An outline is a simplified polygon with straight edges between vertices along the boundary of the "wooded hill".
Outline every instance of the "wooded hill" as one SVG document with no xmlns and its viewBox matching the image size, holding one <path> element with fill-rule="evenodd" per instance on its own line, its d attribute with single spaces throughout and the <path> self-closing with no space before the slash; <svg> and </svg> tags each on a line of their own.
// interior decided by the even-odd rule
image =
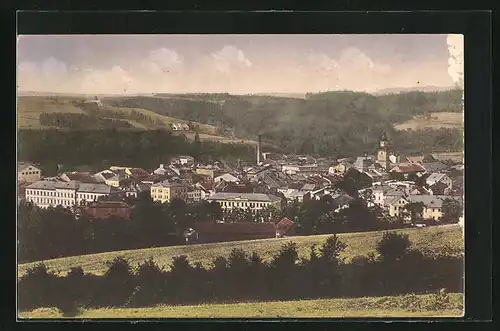
<svg viewBox="0 0 500 331">
<path fill-rule="evenodd" d="M 450 90 L 438 92 L 413 92 L 376 96 L 370 94 L 346 91 L 306 94 L 306 99 L 264 96 L 238 96 L 226 94 L 189 94 L 185 95 L 159 94 L 154 96 L 122 97 L 111 97 L 103 99 L 104 103 L 117 107 L 144 108 L 165 116 L 194 121 L 218 127 L 219 131 L 226 134 L 230 133 L 240 138 L 255 139 L 257 133 L 263 134 L 264 140 L 288 152 L 327 155 L 352 156 L 372 152 L 382 131 L 387 131 L 397 147 L 404 153 L 454 151 L 462 149 L 460 130 L 441 128 L 412 132 L 396 132 L 394 125 L 411 119 L 416 115 L 424 115 L 436 112 L 462 112 L 462 90 Z"/>
</svg>

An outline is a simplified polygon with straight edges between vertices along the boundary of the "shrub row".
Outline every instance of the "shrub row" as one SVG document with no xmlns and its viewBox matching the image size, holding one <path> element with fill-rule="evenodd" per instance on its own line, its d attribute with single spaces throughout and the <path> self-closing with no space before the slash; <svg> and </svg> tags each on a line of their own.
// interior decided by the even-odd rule
<svg viewBox="0 0 500 331">
<path fill-rule="evenodd" d="M 159 304 L 190 304 L 256 300 L 260 301 L 304 299 L 331 297 L 380 296 L 399 294 L 435 292 L 443 288 L 451 292 L 462 292 L 463 262 L 461 258 L 444 256 L 427 257 L 409 248 L 409 244 L 401 244 L 407 241 L 407 237 L 387 232 L 378 247 L 381 256 L 357 256 L 349 265 L 338 257 L 346 246 L 333 234 L 321 247 L 311 246 L 310 257 L 299 261 L 296 244 L 292 242 L 283 245 L 270 262 L 265 263 L 256 251 L 250 254 L 240 249 L 234 249 L 228 257 L 217 257 L 207 270 L 199 264 L 191 264 L 186 256 L 174 257 L 168 272 L 150 259 L 134 268 L 121 256 L 110 262 L 108 271 L 102 277 L 85 273 L 81 267 L 73 268 L 65 278 L 49 272 L 43 263 L 29 269 L 19 282 L 19 310 L 29 310 L 41 307 L 57 307 L 67 314 L 75 314 L 80 307 L 90 308 L 105 307 L 141 307 Z"/>
</svg>

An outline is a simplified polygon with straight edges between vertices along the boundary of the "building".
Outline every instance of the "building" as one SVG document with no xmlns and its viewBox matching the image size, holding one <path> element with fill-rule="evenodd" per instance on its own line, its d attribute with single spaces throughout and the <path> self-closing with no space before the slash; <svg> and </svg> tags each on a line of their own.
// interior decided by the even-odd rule
<svg viewBox="0 0 500 331">
<path fill-rule="evenodd" d="M 123 187 L 122 190 L 125 193 L 125 197 L 136 198 L 138 198 L 140 194 L 141 193 L 145 191 L 150 191 L 150 186 L 152 185 L 141 183 L 134 183 L 129 186 Z"/>
<path fill-rule="evenodd" d="M 228 182 L 232 182 L 236 183 L 239 182 L 239 179 L 235 176 L 229 173 L 224 173 L 226 174 L 223 174 L 214 178 L 214 182 L 216 183 L 220 181 Z"/>
<path fill-rule="evenodd" d="M 86 183 L 98 183 L 98 182 L 95 177 L 86 172 L 67 172 L 69 173 L 65 173 L 60 176 L 61 180 L 66 181 L 64 182 L 76 181 Z"/>
<path fill-rule="evenodd" d="M 171 125 L 171 129 L 174 131 L 189 131 L 190 129 L 189 125 L 184 123 L 172 123 Z"/>
<path fill-rule="evenodd" d="M 275 227 L 276 229 L 276 237 L 281 237 L 290 236 L 294 234 L 295 226 L 294 222 L 289 219 L 285 217 L 284 217 L 277 223 Z"/>
<path fill-rule="evenodd" d="M 104 184 L 98 184 L 82 183 L 75 181 L 66 182 L 46 181 L 39 181 L 26 187 L 26 201 L 33 203 L 39 207 L 44 208 L 59 206 L 67 207 L 68 208 L 88 202 L 95 201 L 102 197 L 108 197 L 118 195 L 119 191 L 117 189 Z"/>
<path fill-rule="evenodd" d="M 100 172 L 94 174 L 93 177 L 96 181 L 100 183 L 104 183 L 110 178 L 116 175 L 113 171 L 107 169 Z"/>
<path fill-rule="evenodd" d="M 354 168 L 360 172 L 365 172 L 369 169 L 375 169 L 375 164 L 371 157 L 369 156 L 365 156 L 363 157 L 357 157 L 353 165 Z"/>
<path fill-rule="evenodd" d="M 105 184 L 114 187 L 118 187 L 122 186 L 123 182 L 124 184 L 128 178 L 128 176 L 124 173 L 116 171 L 118 172 L 114 174 L 116 175 L 110 177 L 105 180 Z"/>
<path fill-rule="evenodd" d="M 207 201 L 220 203 L 222 209 L 231 209 L 235 208 L 248 209 L 255 211 L 270 207 L 281 208 L 281 198 L 273 195 L 257 193 L 237 193 L 219 192 L 207 198 Z"/>
<path fill-rule="evenodd" d="M 18 181 L 20 182 L 33 183 L 38 181 L 41 179 L 42 173 L 41 169 L 38 168 L 33 165 L 32 164 L 19 162 L 18 165 Z"/>
<path fill-rule="evenodd" d="M 78 186 L 78 182 L 73 181 L 69 182 L 42 181 L 38 181 L 26 187 L 26 201 L 32 203 L 41 208 L 54 207 L 59 205 L 68 208 L 73 207 L 76 203 L 76 197 Z"/>
<path fill-rule="evenodd" d="M 171 164 L 177 166 L 184 166 L 189 167 L 194 165 L 194 158 L 190 156 L 176 156 L 178 157 L 173 157 L 171 160 Z"/>
<path fill-rule="evenodd" d="M 107 219 L 111 217 L 115 217 L 125 219 L 130 219 L 131 209 L 129 205 L 122 201 L 100 201 L 98 202 L 93 202 L 89 204 L 83 208 L 83 213 L 90 217 L 94 219 Z"/>
<path fill-rule="evenodd" d="M 422 215 L 422 219 L 428 219 L 439 220 L 443 215 L 442 207 L 443 203 L 446 199 L 452 199 L 460 201 L 460 197 L 439 195 L 411 195 L 406 199 L 410 202 L 420 202 L 424 204 L 424 209 Z"/>
<path fill-rule="evenodd" d="M 329 167 L 328 172 L 331 175 L 341 175 L 345 173 L 348 169 L 352 167 L 352 164 L 346 161 L 342 161 L 344 162 L 335 162 Z"/>
<path fill-rule="evenodd" d="M 438 195 L 448 195 L 449 193 L 452 189 L 452 180 L 450 177 L 443 173 L 432 173 L 426 180 L 426 185 L 432 190 L 433 194 Z"/>
<path fill-rule="evenodd" d="M 120 195 L 121 191 L 117 188 L 109 186 L 105 184 L 99 184 L 81 183 L 77 182 L 76 199 L 76 203 L 80 205 L 80 204 L 84 204 L 88 202 L 97 201 L 101 198 L 107 198 Z"/>
<path fill-rule="evenodd" d="M 385 202 L 385 206 L 388 210 L 389 215 L 392 217 L 398 217 L 403 216 L 403 211 L 406 211 L 405 206 L 409 203 L 407 199 L 401 195 L 397 195 L 395 196 L 391 196 L 387 198 Z"/>
<path fill-rule="evenodd" d="M 422 176 L 425 172 L 425 170 L 421 165 L 414 163 L 404 163 L 396 166 L 389 171 L 393 175 L 397 175 L 395 176 L 400 177 L 403 179 L 407 179 L 413 176 L 414 177 L 418 177 Z"/>
<path fill-rule="evenodd" d="M 178 199 L 185 200 L 187 199 L 187 194 L 188 190 L 186 186 L 178 183 L 174 183 L 167 180 L 157 183 L 156 183 L 151 186 L 151 197 L 153 201 L 164 203 L 169 202 L 174 199 Z"/>
<path fill-rule="evenodd" d="M 202 199 L 202 190 L 195 187 L 190 187 L 192 188 L 189 188 L 186 194 L 186 201 L 189 203 L 197 203 L 201 201 Z"/>
<path fill-rule="evenodd" d="M 377 153 L 376 162 L 381 165 L 383 169 L 388 170 L 391 162 L 389 156 L 390 158 L 390 146 L 389 141 L 385 132 L 383 132 L 380 138 L 379 143 L 379 148 Z"/>
<path fill-rule="evenodd" d="M 448 168 L 448 166 L 441 162 L 437 161 L 432 161 L 434 162 L 429 162 L 421 163 L 422 167 L 425 169 L 426 173 L 441 172 L 446 171 Z"/>
</svg>

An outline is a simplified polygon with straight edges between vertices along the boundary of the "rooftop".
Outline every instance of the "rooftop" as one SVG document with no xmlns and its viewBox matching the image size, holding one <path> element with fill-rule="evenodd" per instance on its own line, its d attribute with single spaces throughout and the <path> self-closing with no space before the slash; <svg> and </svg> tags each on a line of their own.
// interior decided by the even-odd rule
<svg viewBox="0 0 500 331">
<path fill-rule="evenodd" d="M 246 200 L 250 201 L 269 202 L 274 202 L 282 200 L 278 197 L 273 195 L 268 194 L 254 193 L 237 193 L 223 192 L 219 192 L 207 198 L 207 200 Z"/>
</svg>

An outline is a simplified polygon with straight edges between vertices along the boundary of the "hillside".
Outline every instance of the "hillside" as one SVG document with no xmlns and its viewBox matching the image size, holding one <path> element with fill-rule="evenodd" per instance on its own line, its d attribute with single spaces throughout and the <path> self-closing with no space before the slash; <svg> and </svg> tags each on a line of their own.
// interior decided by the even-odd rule
<svg viewBox="0 0 500 331">
<path fill-rule="evenodd" d="M 174 256 L 186 254 L 191 262 L 201 262 L 205 267 L 209 267 L 214 258 L 221 255 L 228 256 L 233 248 L 240 248 L 249 252 L 256 251 L 262 256 L 264 260 L 269 260 L 282 244 L 291 241 L 296 242 L 300 257 L 306 257 L 309 253 L 309 249 L 312 244 L 321 244 L 329 235 L 319 235 L 315 236 L 309 236 L 230 242 L 154 248 L 104 253 L 63 258 L 44 261 L 49 269 L 64 275 L 71 267 L 82 266 L 85 271 L 97 274 L 101 274 L 107 269 L 106 262 L 113 260 L 116 256 L 121 256 L 129 260 L 133 266 L 151 257 L 160 265 L 168 267 Z M 462 230 L 458 225 L 439 227 L 431 227 L 423 229 L 413 229 L 397 230 L 408 234 L 414 248 L 420 250 L 426 254 L 460 255 L 464 253 L 464 243 Z M 361 255 L 365 256 L 370 253 L 376 253 L 376 244 L 382 237 L 383 232 L 365 232 L 363 233 L 355 233 L 339 234 L 339 238 L 348 245 L 342 256 L 348 261 L 355 256 Z M 28 263 L 18 265 L 18 274 L 19 278 L 30 267 L 36 263 Z"/>
<path fill-rule="evenodd" d="M 18 128 L 22 129 L 26 128 L 35 129 L 43 128 L 40 123 L 39 118 L 40 114 L 44 112 L 49 113 L 61 113 L 86 114 L 83 110 L 74 106 L 70 101 L 78 100 L 78 97 L 41 96 L 19 96 L 17 100 L 17 108 Z"/>
<path fill-rule="evenodd" d="M 71 114 L 94 115 L 100 118 L 112 118 L 130 123 L 134 128 L 146 130 L 166 128 L 170 128 L 170 124 L 175 122 L 188 123 L 189 121 L 174 118 L 158 114 L 150 110 L 139 108 L 116 107 L 108 106 L 90 114 L 83 106 L 83 101 L 87 100 L 81 96 L 39 96 L 19 96 L 17 105 L 18 117 L 18 128 L 23 129 L 27 128 L 32 129 L 48 128 L 49 126 L 41 124 L 40 115 L 44 113 L 49 114 Z M 209 135 L 213 135 L 217 132 L 217 128 L 212 126 L 194 122 L 193 124 L 199 131 Z M 141 115 L 145 118 L 151 118 L 152 124 L 142 120 L 137 114 Z"/>
<path fill-rule="evenodd" d="M 463 117 L 463 113 L 451 112 L 434 112 L 436 113 L 431 113 L 427 116 L 418 115 L 407 121 L 403 123 L 399 123 L 394 125 L 395 129 L 400 131 L 409 130 L 421 130 L 427 128 L 435 129 L 444 128 L 453 128 L 460 129 L 464 127 Z"/>
<path fill-rule="evenodd" d="M 199 132 L 201 140 L 237 143 L 254 144 L 257 134 L 262 134 L 263 143 L 287 153 L 342 157 L 351 157 L 375 152 L 381 132 L 386 131 L 395 148 L 402 154 L 448 152 L 460 151 L 463 147 L 461 136 L 461 127 L 457 119 L 463 113 L 462 102 L 462 90 L 449 90 L 438 92 L 410 92 L 376 96 L 371 94 L 347 91 L 340 91 L 308 94 L 303 98 L 257 95 L 203 94 L 162 94 L 135 96 L 109 96 L 100 98 L 104 106 L 98 109 L 88 109 L 89 105 L 83 103 L 84 98 L 75 96 L 49 96 L 19 97 L 18 112 L 20 128 L 44 128 L 65 126 L 70 129 L 134 129 L 138 130 L 165 129 L 174 121 L 189 123 Z M 190 140 L 195 138 L 192 130 L 185 135 Z M 412 132 L 400 130 L 412 127 Z M 49 113 L 41 118 L 41 113 Z M 83 116 L 93 116 L 92 120 Z M 421 120 L 430 116 L 431 120 Z"/>
<path fill-rule="evenodd" d="M 103 98 L 102 101 L 110 106 L 148 109 L 162 115 L 215 126 L 226 135 L 233 135 L 242 139 L 254 140 L 258 133 L 263 134 L 263 140 L 289 153 L 332 155 L 348 157 L 372 152 L 376 147 L 381 132 L 386 131 L 393 140 L 404 141 L 397 146 L 404 153 L 447 152 L 460 150 L 460 139 L 456 127 L 448 128 L 437 125 L 432 128 L 432 132 L 417 131 L 411 135 L 394 129 L 394 124 L 406 122 L 416 116 L 425 116 L 430 113 L 443 112 L 462 113 L 462 92 L 457 89 L 437 92 L 424 92 L 412 91 L 403 93 L 376 96 L 371 94 L 347 91 L 340 91 L 311 94 L 306 94 L 305 98 L 295 98 L 279 96 L 212 94 L 157 94 L 153 96 L 132 97 L 128 96 Z"/>
</svg>

